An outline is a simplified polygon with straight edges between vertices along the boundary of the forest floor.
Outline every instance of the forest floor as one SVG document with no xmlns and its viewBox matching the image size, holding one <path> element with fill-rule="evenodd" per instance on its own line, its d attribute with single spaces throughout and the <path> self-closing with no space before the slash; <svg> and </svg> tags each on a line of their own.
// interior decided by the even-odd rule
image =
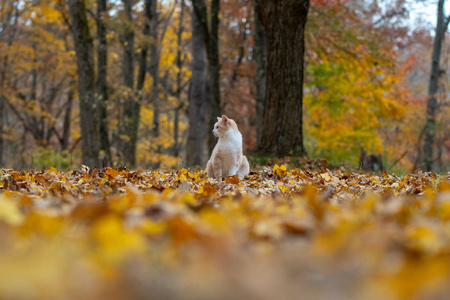
<svg viewBox="0 0 450 300">
<path fill-rule="evenodd" d="M 53 168 L 43 171 L 0 170 L 0 299 L 268 299 L 445 299 L 450 291 L 450 175 L 440 176 L 430 173 L 421 173 L 400 177 L 386 173 L 373 174 L 349 172 L 344 169 L 328 170 L 326 166 L 298 169 L 275 165 L 261 168 L 241 181 L 236 176 L 220 181 L 207 178 L 203 170 L 191 171 L 184 168 L 176 172 L 136 171 L 109 168 L 89 170 L 59 171 Z"/>
</svg>

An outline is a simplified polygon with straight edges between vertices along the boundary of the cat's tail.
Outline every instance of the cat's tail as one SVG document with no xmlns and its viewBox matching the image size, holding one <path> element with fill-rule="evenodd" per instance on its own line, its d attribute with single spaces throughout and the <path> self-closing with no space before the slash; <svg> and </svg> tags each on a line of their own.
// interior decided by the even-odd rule
<svg viewBox="0 0 450 300">
<path fill-rule="evenodd" d="M 240 159 L 239 164 L 238 170 L 237 172 L 239 179 L 243 179 L 248 173 L 249 175 L 249 170 L 250 170 L 248 161 L 246 157 L 247 156 L 242 155 Z"/>
</svg>

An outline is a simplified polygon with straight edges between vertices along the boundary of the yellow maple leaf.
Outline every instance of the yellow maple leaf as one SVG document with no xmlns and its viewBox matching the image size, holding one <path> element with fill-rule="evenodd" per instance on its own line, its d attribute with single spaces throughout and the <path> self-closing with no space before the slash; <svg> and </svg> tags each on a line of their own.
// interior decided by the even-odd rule
<svg viewBox="0 0 450 300">
<path fill-rule="evenodd" d="M 5 195 L 1 194 L 0 197 L 0 221 L 3 221 L 10 225 L 14 225 L 13 226 L 22 224 L 24 220 L 24 216 L 20 211 L 18 204 L 18 203 L 13 200 L 6 197 Z"/>
</svg>

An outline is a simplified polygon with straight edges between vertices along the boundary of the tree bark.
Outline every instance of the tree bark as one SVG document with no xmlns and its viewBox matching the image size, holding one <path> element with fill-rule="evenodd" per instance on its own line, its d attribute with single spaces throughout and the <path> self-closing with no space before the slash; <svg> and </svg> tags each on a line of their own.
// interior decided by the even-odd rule
<svg viewBox="0 0 450 300">
<path fill-rule="evenodd" d="M 111 165 L 111 156 L 107 117 L 108 88 L 107 85 L 107 50 L 106 29 L 104 17 L 107 12 L 107 0 L 97 0 L 97 36 L 98 40 L 97 51 L 97 66 L 98 70 L 97 87 L 98 100 L 99 104 L 100 140 L 100 150 L 104 151 L 106 165 Z"/>
<path fill-rule="evenodd" d="M 62 138 L 60 142 L 61 146 L 61 151 L 67 150 L 69 145 L 70 137 L 71 120 L 72 110 L 73 95 L 74 93 L 72 88 L 70 88 L 70 89 L 67 96 L 67 105 L 64 117 L 63 128 Z M 71 82 L 70 86 L 74 85 Z"/>
<path fill-rule="evenodd" d="M 123 68 L 123 76 L 124 84 L 129 90 L 124 100 L 123 113 L 123 125 L 124 135 L 128 137 L 122 141 L 122 152 L 125 164 L 130 168 L 134 168 L 136 164 L 136 149 L 138 130 L 137 125 L 134 119 L 139 112 L 136 112 L 137 104 L 137 100 L 134 94 L 134 35 L 132 11 L 132 0 L 123 0 L 125 10 L 126 24 L 121 38 L 124 47 Z"/>
<path fill-rule="evenodd" d="M 3 96 L 0 91 L 0 167 L 4 166 L 3 165 L 3 158 L 4 154 L 3 147 L 4 142 L 3 141 L 3 136 L 4 128 L 3 130 L 4 124 L 4 113 L 5 101 L 4 96 Z M 0 84 L 0 90 L 4 89 L 3 88 L 3 84 Z M 3 81 L 1 78 L 0 81 Z"/>
<path fill-rule="evenodd" d="M 267 50 L 266 39 L 264 29 L 259 18 L 258 11 L 258 7 L 260 0 L 254 0 L 254 20 L 255 24 L 254 37 L 255 44 L 254 53 L 256 64 L 255 89 L 256 113 L 256 142 L 257 146 L 260 142 L 262 134 L 263 122 L 264 105 L 266 85 Z"/>
<path fill-rule="evenodd" d="M 204 32 L 203 36 L 206 47 L 208 61 L 209 93 L 209 114 L 208 112 L 209 120 L 209 126 L 210 130 L 208 136 L 208 147 L 209 153 L 211 153 L 216 143 L 216 137 L 212 134 L 212 129 L 217 121 L 217 117 L 221 115 L 220 112 L 221 99 L 220 88 L 220 69 L 218 35 L 219 22 L 220 0 L 212 0 L 210 16 L 208 17 L 207 8 L 204 0 L 192 0 L 195 15 L 200 23 L 200 27 Z M 210 20 L 210 26 L 208 23 L 208 19 Z"/>
<path fill-rule="evenodd" d="M 208 105 L 207 82 L 208 81 L 207 64 L 207 57 L 204 33 L 201 23 L 199 22 L 196 14 L 192 14 L 192 55 L 193 53 L 192 70 L 191 83 L 189 93 L 189 128 L 188 137 L 187 158 L 186 162 L 188 166 L 203 165 L 205 148 L 206 128 L 206 121 Z"/>
<path fill-rule="evenodd" d="M 145 76 L 147 71 L 147 63 L 148 45 L 147 41 L 142 47 L 140 54 L 139 61 L 139 67 L 137 80 L 137 84 L 136 88 L 138 92 L 142 91 L 145 80 Z M 154 0 L 145 0 L 144 9 L 145 20 L 143 30 L 143 34 L 145 38 L 150 38 L 150 25 L 153 19 L 152 8 Z M 137 111 L 140 111 L 140 101 L 138 103 Z M 142 99 L 142 94 L 140 100 Z"/>
<path fill-rule="evenodd" d="M 9 48 L 12 44 L 15 38 L 15 35 L 17 30 L 16 26 L 19 18 L 19 11 L 17 8 L 13 16 L 12 12 L 6 17 L 3 23 L 5 25 L 2 29 L 2 35 L 6 37 L 6 33 L 9 33 L 7 46 L 6 50 L 6 54 L 3 59 L 1 68 L 0 73 L 0 167 L 4 166 L 3 165 L 4 156 L 4 141 L 3 136 L 5 119 L 4 121 L 5 106 L 7 102 L 7 98 L 4 94 L 5 81 L 7 70 L 8 64 L 8 60 Z M 14 21 L 11 20 L 14 18 Z"/>
<path fill-rule="evenodd" d="M 174 156 L 178 157 L 180 152 L 179 141 L 179 127 L 180 111 L 183 106 L 183 102 L 181 98 L 181 94 L 182 84 L 181 79 L 183 63 L 181 56 L 183 26 L 184 12 L 185 4 L 184 0 L 181 0 L 181 6 L 180 11 L 179 24 L 177 34 L 177 51 L 176 64 L 178 69 L 176 83 L 176 96 L 178 100 L 178 105 L 175 109 L 174 124 Z"/>
<path fill-rule="evenodd" d="M 262 138 L 257 150 L 262 154 L 267 154 L 279 156 L 294 155 L 302 156 L 306 155 L 303 143 L 302 115 L 304 53 L 304 33 L 309 7 L 309 0 L 286 0 L 282 1 L 272 0 L 259 0 L 258 13 L 265 30 L 267 42 L 267 75 Z"/>
<path fill-rule="evenodd" d="M 5 59 L 0 74 L 0 167 L 3 167 L 4 149 L 4 142 L 3 138 L 4 130 L 4 115 L 6 99 L 4 95 L 3 96 L 5 77 L 5 70 L 7 62 L 5 57 Z"/>
<path fill-rule="evenodd" d="M 444 6 L 445 0 L 439 0 L 438 5 L 438 15 L 432 56 L 431 71 L 429 82 L 425 130 L 424 153 L 424 166 L 426 171 L 433 171 L 433 151 L 435 142 L 436 130 L 436 113 L 438 106 L 437 97 L 439 82 L 440 63 L 442 47 L 442 44 L 445 37 L 445 33 L 448 27 L 450 19 L 444 15 Z"/>
<path fill-rule="evenodd" d="M 71 19 L 72 32 L 74 40 L 77 60 L 78 72 L 78 83 L 80 110 L 80 118 L 82 149 L 82 163 L 91 167 L 99 166 L 98 158 L 100 146 L 99 122 L 98 111 L 95 94 L 95 75 L 93 53 L 93 43 L 89 31 L 88 21 L 87 21 L 85 4 L 84 0 L 69 0 L 69 7 Z"/>
<path fill-rule="evenodd" d="M 153 114 L 153 137 L 160 137 L 160 110 L 159 87 L 159 60 L 158 33 L 157 3 L 157 0 L 153 0 L 151 7 L 152 20 L 150 30 L 151 28 L 151 32 L 150 55 L 150 74 L 153 80 L 152 89 L 152 100 L 154 109 Z M 158 153 L 160 150 L 158 146 Z"/>
</svg>

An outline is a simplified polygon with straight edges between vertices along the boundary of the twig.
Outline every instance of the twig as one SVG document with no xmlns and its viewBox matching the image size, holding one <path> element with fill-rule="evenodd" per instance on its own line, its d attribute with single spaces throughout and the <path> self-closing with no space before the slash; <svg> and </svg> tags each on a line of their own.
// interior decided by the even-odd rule
<svg viewBox="0 0 450 300">
<path fill-rule="evenodd" d="M 389 171 L 404 157 L 405 157 L 408 152 L 408 150 L 406 150 L 401 156 L 401 157 L 396 160 L 391 166 L 388 170 Z"/>
</svg>

